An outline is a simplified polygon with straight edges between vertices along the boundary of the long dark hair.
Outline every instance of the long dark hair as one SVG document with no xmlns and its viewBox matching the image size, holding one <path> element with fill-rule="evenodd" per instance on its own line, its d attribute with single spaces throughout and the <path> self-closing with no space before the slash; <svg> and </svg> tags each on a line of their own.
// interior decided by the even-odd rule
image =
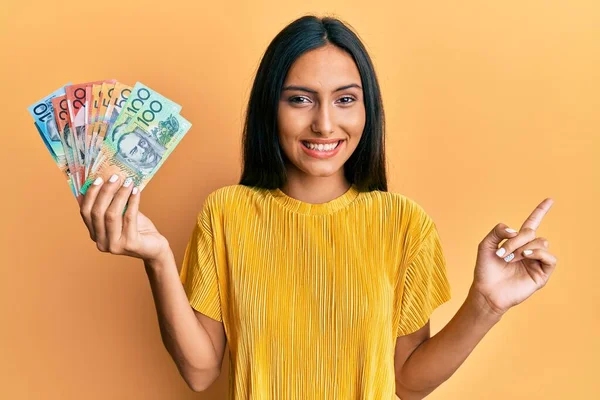
<svg viewBox="0 0 600 400">
<path fill-rule="evenodd" d="M 348 26 L 338 19 L 330 17 L 319 18 L 313 15 L 307 15 L 297 19 L 284 28 L 270 43 L 259 65 L 249 98 L 242 140 L 243 154 L 243 169 L 239 184 L 269 189 L 280 188 L 286 183 L 287 177 L 283 152 L 279 144 L 277 120 L 278 106 L 283 85 L 289 69 L 295 60 L 306 52 L 330 44 L 334 45 L 350 54 L 356 63 L 361 79 L 366 116 L 364 131 L 356 149 L 344 165 L 344 174 L 347 180 L 355 185 L 359 191 L 387 190 L 386 167 L 384 145 L 384 114 L 380 89 L 371 59 L 359 38 Z"/>
</svg>

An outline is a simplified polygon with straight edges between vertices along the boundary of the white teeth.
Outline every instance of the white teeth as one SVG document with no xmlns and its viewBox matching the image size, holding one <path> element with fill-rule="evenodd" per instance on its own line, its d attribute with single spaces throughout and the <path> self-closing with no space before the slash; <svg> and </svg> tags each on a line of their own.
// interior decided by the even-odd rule
<svg viewBox="0 0 600 400">
<path fill-rule="evenodd" d="M 340 142 L 338 141 L 339 142 L 323 145 L 325 144 L 315 144 L 307 142 L 304 142 L 308 148 L 319 151 L 330 151 L 336 148 L 337 146 Z"/>
</svg>

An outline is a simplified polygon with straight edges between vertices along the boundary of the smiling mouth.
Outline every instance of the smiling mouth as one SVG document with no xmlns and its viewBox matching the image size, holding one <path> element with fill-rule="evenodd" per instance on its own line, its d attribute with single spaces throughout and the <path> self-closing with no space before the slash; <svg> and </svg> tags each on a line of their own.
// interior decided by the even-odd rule
<svg viewBox="0 0 600 400">
<path fill-rule="evenodd" d="M 336 144 L 319 145 L 304 141 L 301 141 L 302 145 L 306 148 L 310 150 L 317 151 L 328 152 L 334 150 L 340 145 L 343 140 L 339 140 Z"/>
</svg>

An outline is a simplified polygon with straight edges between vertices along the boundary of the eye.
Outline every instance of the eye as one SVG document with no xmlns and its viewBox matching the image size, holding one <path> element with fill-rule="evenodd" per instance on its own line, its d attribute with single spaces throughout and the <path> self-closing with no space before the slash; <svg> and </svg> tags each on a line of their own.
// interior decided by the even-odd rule
<svg viewBox="0 0 600 400">
<path fill-rule="evenodd" d="M 348 99 L 345 101 L 340 102 L 343 104 L 349 104 L 355 101 L 355 99 L 353 97 L 349 96 L 345 96 L 341 98 L 340 99 L 340 100 L 344 99 Z"/>
<path fill-rule="evenodd" d="M 309 100 L 305 97 L 297 96 L 292 96 L 294 97 L 290 97 L 289 100 L 291 103 L 300 104 L 305 104 L 305 102 L 303 101 L 297 101 L 300 100 Z"/>
<path fill-rule="evenodd" d="M 288 99 L 290 103 L 297 104 L 306 104 L 312 102 L 308 98 L 301 96 L 293 96 Z M 350 104 L 356 101 L 355 97 L 349 96 L 342 96 L 338 101 L 342 104 L 347 105 L 345 104 Z"/>
</svg>

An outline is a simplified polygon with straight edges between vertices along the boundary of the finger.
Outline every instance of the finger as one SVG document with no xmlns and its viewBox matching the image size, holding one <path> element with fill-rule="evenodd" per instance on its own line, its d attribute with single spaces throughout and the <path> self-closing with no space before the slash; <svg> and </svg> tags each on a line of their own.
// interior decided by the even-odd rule
<svg viewBox="0 0 600 400">
<path fill-rule="evenodd" d="M 119 183 L 120 177 L 114 173 L 109 180 L 109 181 L 104 184 L 92 208 L 91 214 L 94 227 L 96 234 L 96 239 L 97 247 L 102 251 L 106 251 L 108 248 L 108 240 L 105 225 L 105 213 L 110 204 L 111 203 L 115 193 L 120 187 Z"/>
<path fill-rule="evenodd" d="M 501 247 L 495 250 L 497 257 L 504 258 L 512 253 L 516 249 L 536 239 L 536 232 L 529 228 L 522 228 L 517 235 L 509 239 L 503 243 Z"/>
<path fill-rule="evenodd" d="M 526 257 L 522 254 L 524 250 L 530 250 L 539 248 L 548 250 L 549 246 L 549 241 L 542 237 L 538 237 L 533 240 L 528 242 L 524 245 L 519 247 L 514 250 L 509 250 L 506 254 L 504 258 L 505 262 L 517 262 L 521 260 Z"/>
<path fill-rule="evenodd" d="M 530 249 L 532 253 L 528 254 L 523 253 L 523 257 L 529 259 L 534 259 L 540 261 L 544 273 L 549 274 L 555 269 L 558 260 L 555 256 L 551 254 L 548 250 L 540 248 Z"/>
<path fill-rule="evenodd" d="M 80 203 L 80 214 L 82 217 L 85 224 L 89 231 L 91 239 L 96 242 L 96 234 L 93 223 L 91 213 L 92 208 L 100 190 L 102 186 L 103 180 L 100 176 L 89 187 L 85 195 L 78 196 L 78 198 L 81 198 Z"/>
<path fill-rule="evenodd" d="M 505 239 L 515 237 L 518 233 L 507 226 L 507 224 L 499 223 L 489 232 L 479 244 L 479 248 L 495 252 L 498 249 L 498 245 Z M 508 228 L 511 231 L 507 231 Z"/>
<path fill-rule="evenodd" d="M 105 214 L 105 223 L 106 233 L 109 243 L 113 244 L 118 243 L 122 235 L 123 221 L 123 210 L 132 188 L 131 184 L 133 181 L 131 177 L 126 178 L 123 183 L 115 195 Z"/>
<path fill-rule="evenodd" d="M 550 209 L 554 202 L 554 200 L 550 198 L 546 198 L 539 204 L 526 220 L 521 227 L 521 229 L 528 228 L 536 231 L 541 223 L 543 218 Z"/>
<path fill-rule="evenodd" d="M 137 237 L 138 230 L 137 229 L 137 218 L 139 209 L 140 199 L 141 194 L 136 186 L 134 187 L 131 194 L 127 205 L 127 209 L 124 215 L 124 224 L 123 231 L 127 239 L 131 240 Z M 128 248 L 129 251 L 134 249 Z"/>
</svg>

